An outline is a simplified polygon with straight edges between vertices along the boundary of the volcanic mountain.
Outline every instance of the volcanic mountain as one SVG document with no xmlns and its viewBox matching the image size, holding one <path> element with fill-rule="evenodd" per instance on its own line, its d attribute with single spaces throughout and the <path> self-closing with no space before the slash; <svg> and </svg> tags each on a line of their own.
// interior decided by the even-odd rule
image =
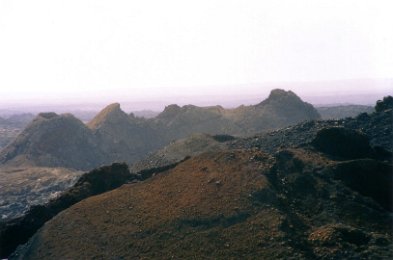
<svg viewBox="0 0 393 260">
<path fill-rule="evenodd" d="M 150 151 L 162 146 L 164 142 L 159 131 L 157 131 L 151 127 L 146 121 L 127 114 L 120 109 L 120 104 L 115 103 L 108 106 L 103 110 L 94 118 L 90 121 L 87 125 L 92 132 L 96 139 L 96 141 L 100 148 L 105 153 L 107 162 L 123 161 L 131 163 L 141 158 Z"/>
<path fill-rule="evenodd" d="M 302 101 L 296 94 L 291 91 L 286 91 L 279 89 L 271 90 L 269 97 L 265 100 L 257 105 L 243 106 L 233 109 L 225 109 L 220 106 L 206 107 L 203 108 L 191 105 L 180 107 L 176 105 L 171 105 L 165 108 L 165 110 L 155 118 L 155 122 L 164 125 L 169 133 L 178 132 L 176 138 L 185 137 L 193 133 L 205 133 L 213 135 L 224 134 L 236 135 L 241 136 L 251 134 L 255 134 L 263 131 L 267 131 L 306 121 L 319 119 L 320 115 L 312 105 Z"/>
<path fill-rule="evenodd" d="M 266 100 L 257 105 L 251 106 L 244 106 L 234 109 L 225 109 L 219 106 L 211 107 L 198 107 L 190 105 L 180 107 L 176 105 L 170 105 L 155 118 L 149 119 L 138 118 L 132 115 L 128 115 L 122 111 L 117 103 L 108 106 L 86 125 L 71 115 L 58 115 L 54 113 L 42 113 L 10 144 L 0 152 L 0 163 L 11 165 L 33 165 L 49 167 L 64 167 L 85 170 L 118 161 L 133 163 L 145 156 L 150 152 L 162 147 L 174 140 L 188 136 L 194 133 L 246 135 L 278 128 L 303 121 L 318 119 L 320 114 L 310 105 L 304 102 L 291 91 L 273 90 Z"/>
<path fill-rule="evenodd" d="M 62 167 L 80 169 L 88 169 L 93 167 L 105 160 L 105 156 L 98 146 L 95 138 L 91 131 L 80 120 L 69 114 L 58 115 L 54 113 L 41 113 L 32 121 L 16 139 L 16 140 L 6 147 L 0 153 L 0 162 L 10 165 L 21 166 L 37 166 Z"/>
<path fill-rule="evenodd" d="M 227 111 L 226 116 L 232 119 L 236 124 L 241 125 L 246 133 L 253 134 L 268 130 L 272 130 L 305 121 L 320 119 L 320 115 L 312 105 L 302 101 L 296 94 L 291 91 L 285 91 L 280 89 L 272 90 L 267 99 L 256 105 L 252 106 L 242 106 L 232 110 Z"/>
</svg>

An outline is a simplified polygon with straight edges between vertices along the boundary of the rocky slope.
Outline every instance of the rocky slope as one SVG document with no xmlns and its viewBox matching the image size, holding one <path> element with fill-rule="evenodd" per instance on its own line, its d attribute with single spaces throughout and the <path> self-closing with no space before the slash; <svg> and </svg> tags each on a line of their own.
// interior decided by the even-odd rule
<svg viewBox="0 0 393 260">
<path fill-rule="evenodd" d="M 169 134 L 173 138 L 185 137 L 193 133 L 205 133 L 213 135 L 222 134 L 238 135 L 242 136 L 279 128 L 305 121 L 318 119 L 321 117 L 313 106 L 301 100 L 296 94 L 291 91 L 286 91 L 279 89 L 271 90 L 269 97 L 265 100 L 257 105 L 243 106 L 233 109 L 225 109 L 220 106 L 208 107 L 203 108 L 190 105 L 180 107 L 176 105 L 171 105 L 165 108 L 165 110 L 155 118 L 154 122 L 165 125 L 168 129 Z M 173 134 L 178 132 L 178 135 Z"/>
<path fill-rule="evenodd" d="M 301 122 L 306 121 L 320 119 L 320 115 L 312 105 L 302 101 L 296 94 L 291 91 L 285 91 L 280 89 L 272 90 L 267 99 L 256 105 L 252 106 L 243 106 L 226 112 L 226 116 L 232 119 L 237 125 L 241 125 L 246 133 L 250 134 L 254 134 L 269 130 L 280 128 Z M 236 134 L 233 131 L 231 134 Z"/>
<path fill-rule="evenodd" d="M 225 135 L 219 135 L 215 136 L 209 135 L 195 135 L 172 143 L 157 151 L 150 154 L 145 158 L 135 164 L 131 165 L 131 169 L 136 171 L 145 168 L 151 168 L 164 165 L 167 163 L 175 163 L 188 156 L 194 156 L 214 149 L 215 151 L 229 149 L 259 149 L 270 153 L 274 153 L 286 148 L 295 148 L 311 142 L 316 137 L 318 132 L 323 129 L 332 127 L 345 128 L 357 131 L 363 133 L 370 141 L 371 146 L 376 147 L 380 147 L 388 151 L 393 152 L 393 107 L 384 105 L 385 109 L 379 110 L 370 114 L 363 113 L 354 118 L 349 118 L 337 120 L 327 120 L 311 121 L 302 123 L 265 133 L 258 134 L 251 137 L 242 138 Z"/>
<path fill-rule="evenodd" d="M 363 113 L 372 113 L 376 110 L 371 106 L 359 105 L 339 105 L 337 106 L 324 106 L 316 107 L 316 108 L 322 119 L 326 120 L 335 119 L 343 119 L 349 117 L 355 117 L 360 114 Z"/>
<path fill-rule="evenodd" d="M 41 196 L 47 195 L 45 188 L 52 190 L 59 188 L 63 178 L 69 182 L 76 183 L 71 187 L 66 190 L 65 185 L 61 186 L 63 192 L 51 198 L 40 198 L 44 201 L 39 205 L 32 205 L 24 215 L 4 221 L 0 221 L 0 257 L 6 257 L 15 250 L 17 246 L 27 242 L 30 237 L 47 221 L 54 217 L 60 212 L 68 208 L 74 204 L 84 199 L 116 188 L 128 182 L 135 182 L 142 181 L 156 174 L 172 168 L 177 164 L 168 165 L 161 167 L 149 169 L 145 169 L 136 173 L 130 173 L 126 164 L 113 163 L 114 164 L 96 169 L 82 175 L 74 173 L 78 175 L 79 179 L 74 177 L 72 181 L 68 175 L 64 174 L 54 181 L 58 184 L 58 188 L 51 185 L 44 187 Z M 51 177 L 43 176 L 46 182 Z M 34 194 L 28 194 L 29 197 L 34 197 Z"/>
<path fill-rule="evenodd" d="M 55 198 L 65 190 L 75 184 L 78 179 L 83 173 L 79 171 L 73 171 L 68 169 L 60 168 L 29 167 L 25 168 L 19 167 L 21 168 L 0 168 L 0 223 L 21 216 L 33 205 L 41 205 L 46 203 L 51 199 Z"/>
<path fill-rule="evenodd" d="M 130 170 L 134 172 L 140 171 L 144 169 L 159 167 L 179 162 L 180 161 L 187 157 L 191 157 L 206 152 L 214 152 L 223 150 L 227 149 L 226 141 L 232 140 L 235 138 L 227 135 L 219 135 L 213 136 L 205 134 L 195 134 L 186 138 L 175 141 L 170 143 L 170 144 L 159 150 L 150 154 L 145 158 L 131 165 L 130 166 Z"/>
<path fill-rule="evenodd" d="M 105 154 L 106 162 L 112 162 L 116 161 L 121 162 L 134 162 L 143 157 L 147 153 L 163 145 L 164 141 L 159 131 L 157 131 L 142 119 L 137 118 L 132 115 L 128 115 L 120 109 L 120 104 L 116 103 L 108 106 L 87 124 L 93 133 L 100 148 Z"/>
<path fill-rule="evenodd" d="M 253 147 L 272 152 L 277 151 L 283 147 L 296 147 L 302 144 L 312 141 L 315 137 L 318 131 L 327 127 L 344 127 L 350 129 L 359 131 L 363 133 L 369 138 L 371 146 L 376 146 L 381 147 L 391 152 L 393 151 L 393 107 L 388 109 L 370 114 L 363 113 L 354 118 L 349 118 L 338 120 L 312 121 L 299 124 L 267 133 L 259 134 L 249 138 L 240 138 L 231 143 L 231 147 L 244 148 L 251 148 Z"/>
<path fill-rule="evenodd" d="M 116 190 L 84 200 L 59 214 L 38 231 L 24 247 L 20 247 L 10 258 L 17 259 L 95 258 L 124 259 L 146 258 L 151 259 L 193 258 L 214 259 L 281 259 L 285 258 L 308 259 L 340 259 L 344 258 L 371 259 L 385 259 L 393 257 L 392 242 L 392 217 L 390 211 L 393 177 L 392 164 L 372 158 L 372 151 L 348 159 L 334 149 L 327 154 L 322 152 L 326 146 L 312 145 L 301 148 L 282 150 L 273 156 L 257 150 L 233 150 L 205 153 L 180 163 L 174 168 L 158 174 L 142 182 L 124 185 Z M 345 134 L 340 133 L 338 137 L 345 141 Z M 357 142 L 349 142 L 348 146 L 356 146 Z"/>
</svg>

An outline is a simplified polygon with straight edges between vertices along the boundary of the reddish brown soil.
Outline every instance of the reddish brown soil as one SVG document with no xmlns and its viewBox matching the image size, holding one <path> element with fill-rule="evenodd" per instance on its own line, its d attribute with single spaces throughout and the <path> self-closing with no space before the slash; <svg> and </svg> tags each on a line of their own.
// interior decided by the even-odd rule
<svg viewBox="0 0 393 260">
<path fill-rule="evenodd" d="M 275 157 L 253 150 L 237 150 L 215 153 L 206 153 L 183 162 L 173 169 L 155 176 L 143 182 L 125 185 L 113 191 L 84 200 L 63 212 L 46 224 L 33 238 L 25 248 L 17 251 L 15 258 L 32 259 L 222 259 L 272 259 L 359 258 L 383 258 L 392 256 L 391 241 L 391 218 L 388 212 L 371 199 L 360 195 L 322 171 L 335 163 L 316 152 L 297 149 L 282 152 Z"/>
</svg>

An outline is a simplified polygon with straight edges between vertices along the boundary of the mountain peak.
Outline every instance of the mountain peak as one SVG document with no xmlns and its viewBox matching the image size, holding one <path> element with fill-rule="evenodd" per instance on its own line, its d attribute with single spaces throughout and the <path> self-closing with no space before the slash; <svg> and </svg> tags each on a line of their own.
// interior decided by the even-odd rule
<svg viewBox="0 0 393 260">
<path fill-rule="evenodd" d="M 166 112 L 177 111 L 181 109 L 181 107 L 176 104 L 173 104 L 166 106 L 163 112 Z"/>
<path fill-rule="evenodd" d="M 286 91 L 282 89 L 273 89 L 270 93 L 270 94 L 267 100 L 272 99 L 276 100 L 286 98 L 284 99 L 291 98 L 292 98 L 300 100 L 300 98 L 293 92 L 289 90 L 290 91 Z"/>
<path fill-rule="evenodd" d="M 43 113 L 39 113 L 37 117 L 43 118 L 45 119 L 49 119 L 53 118 L 58 117 L 58 114 L 57 114 L 53 112 L 41 112 Z"/>
<path fill-rule="evenodd" d="M 176 104 L 172 104 L 167 106 L 166 106 L 163 112 L 160 113 L 157 117 L 162 119 L 163 118 L 172 118 L 180 112 L 182 108 Z"/>
<path fill-rule="evenodd" d="M 288 91 L 281 89 L 273 89 L 270 93 L 268 98 L 263 101 L 256 106 L 261 106 L 272 105 L 282 107 L 283 105 L 287 106 L 288 105 L 293 105 L 297 104 L 298 105 L 303 104 L 307 104 L 306 103 L 302 101 L 300 97 L 298 96 L 293 92 L 289 90 Z"/>
<path fill-rule="evenodd" d="M 120 119 L 121 120 L 125 118 L 128 118 L 127 114 L 121 110 L 120 105 L 119 103 L 115 103 L 111 104 L 106 107 L 99 113 L 88 123 L 88 127 L 92 129 L 96 129 L 100 127 L 103 124 L 108 121 L 116 121 Z"/>
</svg>

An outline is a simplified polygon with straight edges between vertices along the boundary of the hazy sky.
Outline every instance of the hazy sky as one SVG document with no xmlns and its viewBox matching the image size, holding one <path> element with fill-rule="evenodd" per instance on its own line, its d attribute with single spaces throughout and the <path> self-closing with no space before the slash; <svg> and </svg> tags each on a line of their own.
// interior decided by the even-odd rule
<svg viewBox="0 0 393 260">
<path fill-rule="evenodd" d="M 257 1 L 203 0 L 193 1 L 179 0 L 106 1 L 58 0 L 38 1 L 0 0 L 0 103 L 20 99 L 65 99 L 90 97 L 104 100 L 118 98 L 156 98 L 162 96 L 237 94 L 258 92 L 258 83 L 269 82 L 316 81 L 364 78 L 393 78 L 393 1 L 363 0 L 321 0 Z M 251 88 L 237 87 L 237 83 Z M 382 86 L 386 92 L 389 87 Z"/>
</svg>

